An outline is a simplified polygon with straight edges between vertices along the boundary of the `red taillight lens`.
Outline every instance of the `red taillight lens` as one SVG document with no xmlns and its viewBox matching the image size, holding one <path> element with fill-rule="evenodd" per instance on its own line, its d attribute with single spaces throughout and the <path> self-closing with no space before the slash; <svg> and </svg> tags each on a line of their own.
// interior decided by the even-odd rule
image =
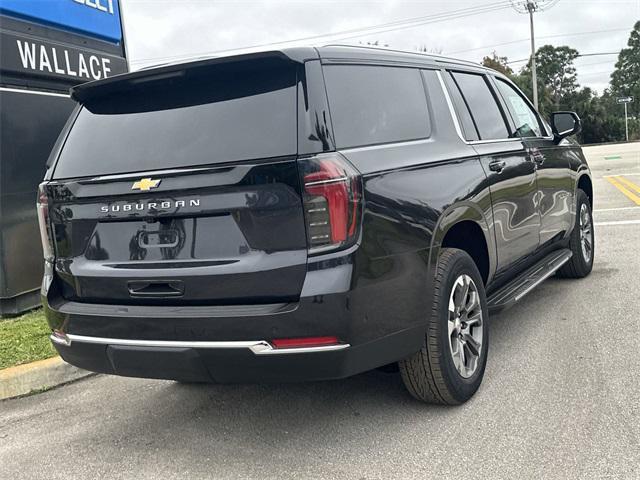
<svg viewBox="0 0 640 480">
<path fill-rule="evenodd" d="M 272 345 L 277 349 L 288 348 L 294 348 L 315 347 L 333 345 L 337 345 L 340 343 L 337 337 L 329 336 L 325 336 L 323 337 L 307 337 L 299 338 L 277 339 L 271 341 Z"/>
<path fill-rule="evenodd" d="M 357 170 L 340 155 L 333 153 L 302 160 L 300 162 L 304 191 L 304 203 L 309 249 L 310 253 L 315 253 L 347 247 L 356 242 L 362 207 L 362 194 L 361 179 Z"/>
<path fill-rule="evenodd" d="M 53 261 L 54 257 L 51 233 L 51 227 L 49 219 L 48 197 L 47 196 L 44 188 L 44 184 L 40 184 L 38 190 L 37 211 L 41 238 L 44 258 L 47 261 Z"/>
</svg>

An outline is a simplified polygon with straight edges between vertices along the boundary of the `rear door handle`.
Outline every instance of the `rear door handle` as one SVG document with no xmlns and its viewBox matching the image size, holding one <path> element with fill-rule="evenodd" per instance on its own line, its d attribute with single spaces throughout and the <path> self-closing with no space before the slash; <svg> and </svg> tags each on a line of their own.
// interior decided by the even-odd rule
<svg viewBox="0 0 640 480">
<path fill-rule="evenodd" d="M 545 160 L 545 156 L 544 155 L 540 150 L 536 148 L 533 148 L 529 150 L 530 157 L 532 161 L 539 165 L 543 164 Z"/>
<path fill-rule="evenodd" d="M 489 168 L 490 170 L 495 172 L 500 173 L 503 171 L 506 166 L 506 161 L 502 160 L 494 160 L 489 163 Z"/>
</svg>

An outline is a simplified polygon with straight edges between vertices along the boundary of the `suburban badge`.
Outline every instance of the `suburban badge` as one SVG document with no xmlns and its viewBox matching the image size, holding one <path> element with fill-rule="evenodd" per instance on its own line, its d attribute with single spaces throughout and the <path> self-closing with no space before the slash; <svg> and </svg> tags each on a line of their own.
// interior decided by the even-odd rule
<svg viewBox="0 0 640 480">
<path fill-rule="evenodd" d="M 148 191 L 154 188 L 157 188 L 161 182 L 161 179 L 142 178 L 138 181 L 134 182 L 132 186 L 132 190 Z"/>
</svg>

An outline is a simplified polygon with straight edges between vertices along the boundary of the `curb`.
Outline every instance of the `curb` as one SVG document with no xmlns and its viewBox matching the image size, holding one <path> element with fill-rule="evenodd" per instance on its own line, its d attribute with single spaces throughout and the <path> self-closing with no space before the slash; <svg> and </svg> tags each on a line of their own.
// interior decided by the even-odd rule
<svg viewBox="0 0 640 480">
<path fill-rule="evenodd" d="M 17 397 L 44 390 L 92 375 L 93 373 L 73 366 L 65 362 L 59 357 L 52 358 L 0 370 L 0 400 Z"/>
</svg>

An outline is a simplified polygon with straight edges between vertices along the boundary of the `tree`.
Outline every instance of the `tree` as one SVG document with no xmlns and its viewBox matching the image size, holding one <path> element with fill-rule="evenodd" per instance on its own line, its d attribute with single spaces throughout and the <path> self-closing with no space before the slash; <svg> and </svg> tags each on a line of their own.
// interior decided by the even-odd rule
<svg viewBox="0 0 640 480">
<path fill-rule="evenodd" d="M 638 115 L 640 112 L 640 80 L 640 20 L 635 25 L 631 33 L 627 44 L 628 48 L 621 49 L 614 71 L 611 76 L 611 94 L 615 97 L 631 95 L 635 97 L 634 103 L 629 105 L 629 110 L 632 115 Z"/>
<path fill-rule="evenodd" d="M 499 57 L 495 51 L 493 51 L 491 56 L 485 56 L 482 61 L 482 65 L 486 67 L 491 68 L 503 74 L 508 76 L 512 76 L 514 72 L 508 65 L 507 61 L 508 61 L 507 57 Z"/>
<path fill-rule="evenodd" d="M 539 85 L 543 91 L 543 95 L 546 93 L 555 110 L 558 110 L 563 98 L 568 95 L 576 92 L 579 86 L 577 82 L 576 70 L 573 64 L 574 60 L 579 56 L 579 52 L 576 50 L 567 46 L 555 47 L 551 45 L 545 45 L 537 50 L 536 55 L 537 76 Z M 530 77 L 531 75 L 529 64 L 523 70 L 523 74 Z"/>
</svg>

